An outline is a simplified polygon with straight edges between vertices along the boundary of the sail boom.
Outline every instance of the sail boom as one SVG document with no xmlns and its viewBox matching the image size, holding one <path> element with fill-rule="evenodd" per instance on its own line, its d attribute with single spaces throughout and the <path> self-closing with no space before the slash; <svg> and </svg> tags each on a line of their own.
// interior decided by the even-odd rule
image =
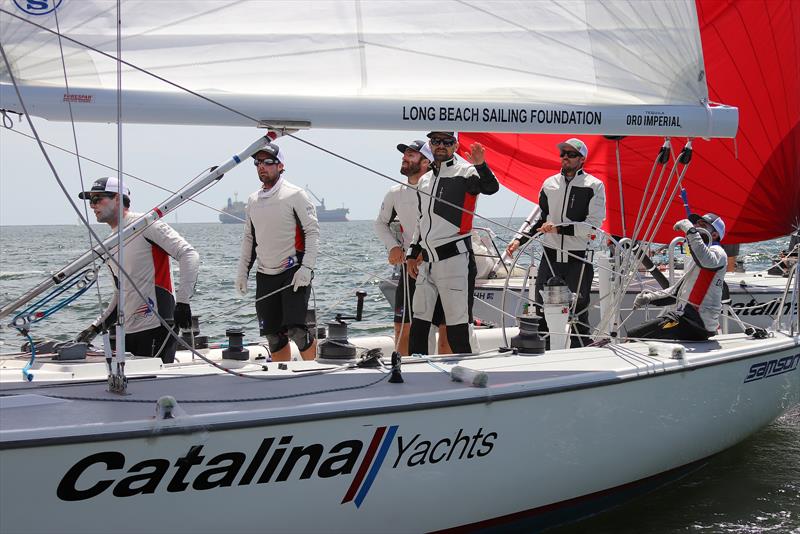
<svg viewBox="0 0 800 534">
<path fill-rule="evenodd" d="M 313 128 L 334 129 L 484 131 L 516 133 L 554 133 L 641 136 L 667 136 L 721 138 L 735 137 L 738 124 L 738 109 L 730 106 L 677 105 L 573 105 L 552 103 L 350 97 L 321 97 L 274 95 L 206 94 L 207 101 L 185 92 L 122 91 L 122 120 L 127 123 L 155 124 L 283 127 L 287 124 L 307 124 Z M 63 88 L 39 86 L 20 86 L 23 100 L 32 114 L 48 120 L 70 121 L 70 102 L 75 121 L 107 123 L 116 122 L 116 90 L 89 88 L 72 88 L 68 94 Z M 20 108 L 13 86 L 0 83 L 0 104 L 5 110 L 16 111 Z"/>
</svg>

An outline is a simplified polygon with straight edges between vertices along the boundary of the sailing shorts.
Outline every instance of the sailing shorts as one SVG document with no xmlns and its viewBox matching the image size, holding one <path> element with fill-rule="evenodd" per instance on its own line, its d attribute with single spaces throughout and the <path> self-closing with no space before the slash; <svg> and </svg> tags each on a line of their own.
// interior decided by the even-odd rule
<svg viewBox="0 0 800 534">
<path fill-rule="evenodd" d="M 413 315 L 413 299 L 416 287 L 416 280 L 410 276 L 406 277 L 407 267 L 403 263 L 395 294 L 394 323 L 409 323 Z M 433 325 L 438 326 L 444 322 L 444 314 L 440 300 L 437 301 L 432 320 Z M 408 283 L 408 293 L 407 300 L 405 294 L 406 278 Z"/>
<path fill-rule="evenodd" d="M 294 274 L 300 267 L 299 265 L 276 275 L 269 275 L 257 272 L 256 277 L 256 310 L 259 322 L 260 334 L 264 336 L 277 334 L 286 331 L 289 327 L 296 326 L 305 327 L 310 291 L 310 286 L 301 287 L 295 292 L 291 285 Z M 277 292 L 266 298 L 261 297 Z M 286 285 L 290 286 L 281 290 Z"/>
<path fill-rule="evenodd" d="M 440 299 L 444 315 L 445 324 L 449 326 L 469 323 L 470 319 L 471 291 L 470 282 L 469 253 L 465 252 L 447 259 L 434 262 L 423 262 L 420 266 L 413 301 L 414 318 L 432 322 L 437 302 Z"/>
</svg>

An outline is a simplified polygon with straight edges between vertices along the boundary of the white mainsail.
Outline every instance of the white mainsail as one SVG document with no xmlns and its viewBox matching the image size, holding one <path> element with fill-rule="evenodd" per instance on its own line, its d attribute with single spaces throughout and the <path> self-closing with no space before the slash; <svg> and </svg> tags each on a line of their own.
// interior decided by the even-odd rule
<svg viewBox="0 0 800 534">
<path fill-rule="evenodd" d="M 121 2 L 124 122 L 191 124 L 248 125 L 258 122 L 332 128 L 411 129 L 439 128 L 466 131 L 509 131 L 729 137 L 735 135 L 738 114 L 735 108 L 708 105 L 703 57 L 694 1 L 599 2 L 582 0 L 526 2 L 499 1 L 483 4 L 468 1 L 403 3 L 358 1 L 267 1 L 237 2 L 125 1 Z M 68 101 L 77 121 L 113 122 L 116 118 L 116 3 L 108 0 L 48 2 L 50 13 L 32 15 L 13 0 L 0 0 L 0 31 L 4 48 L 32 113 L 49 119 L 69 120 Z M 2 108 L 18 111 L 19 104 L 5 72 L 2 89 Z M 179 89 L 185 88 L 239 112 L 218 106 Z M 64 68 L 71 87 L 64 87 Z"/>
</svg>

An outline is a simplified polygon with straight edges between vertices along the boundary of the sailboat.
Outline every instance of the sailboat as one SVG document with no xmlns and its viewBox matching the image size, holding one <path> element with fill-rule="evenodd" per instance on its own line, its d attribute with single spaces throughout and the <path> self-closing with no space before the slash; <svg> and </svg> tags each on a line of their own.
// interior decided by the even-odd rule
<svg viewBox="0 0 800 534">
<path fill-rule="evenodd" d="M 753 433 L 800 402 L 800 338 L 797 320 L 797 272 L 793 272 L 784 291 L 794 313 L 762 340 L 743 334 L 720 335 L 702 343 L 629 343 L 542 352 L 536 332 L 510 332 L 510 350 L 492 348 L 473 355 L 400 358 L 375 349 L 356 351 L 356 357 L 280 365 L 252 356 L 214 361 L 196 350 L 174 364 L 138 359 L 126 361 L 127 389 L 103 378 L 106 362 L 47 362 L 74 379 L 3 382 L 0 396 L 0 531 L 47 531 L 344 532 L 536 529 L 577 519 L 685 474 Z M 0 88 L 3 109 L 53 120 L 261 126 L 278 131 L 309 127 L 365 128 L 727 138 L 736 135 L 737 108 L 709 103 L 696 9 L 693 3 L 492 2 L 492 11 L 471 2 L 432 3 L 419 10 L 384 2 L 121 3 L 44 1 L 24 3 L 3 0 L 0 9 L 4 82 Z M 261 135 L 123 231 L 122 240 L 217 180 L 268 142 Z M 79 264 L 108 253 L 100 246 L 27 293 L 26 298 L 44 295 L 81 270 Z M 26 328 L 19 299 L 1 308 L 0 319 Z M 408 76 L 407 64 L 425 76 Z"/>
</svg>

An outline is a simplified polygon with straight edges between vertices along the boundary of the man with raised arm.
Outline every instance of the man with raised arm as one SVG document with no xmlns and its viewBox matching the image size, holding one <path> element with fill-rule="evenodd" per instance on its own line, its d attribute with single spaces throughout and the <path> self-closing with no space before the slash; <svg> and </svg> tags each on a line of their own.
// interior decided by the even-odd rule
<svg viewBox="0 0 800 534">
<path fill-rule="evenodd" d="M 265 336 L 274 361 L 287 361 L 291 359 L 290 339 L 295 343 L 303 359 L 314 359 L 316 355 L 315 333 L 309 330 L 306 321 L 310 291 L 319 245 L 319 227 L 315 207 L 303 189 L 290 183 L 283 178 L 285 160 L 283 152 L 277 144 L 270 143 L 252 156 L 262 188 L 250 195 L 247 202 L 244 234 L 235 288 L 243 297 L 247 291 L 247 281 L 250 269 L 256 262 L 256 308 L 261 336 Z"/>
<path fill-rule="evenodd" d="M 569 223 L 582 222 L 600 229 L 606 215 L 604 182 L 582 170 L 588 154 L 588 148 L 580 139 L 572 138 L 557 145 L 561 161 L 561 171 L 545 180 L 542 185 L 539 197 L 539 215 L 527 231 L 518 236 L 508 245 L 507 252 L 512 255 L 521 244 L 525 243 L 538 231 L 543 232 L 542 243 L 544 252 L 538 268 L 534 293 L 534 299 L 540 314 L 539 331 L 543 333 L 548 332 L 548 327 L 541 308 L 542 300 L 541 291 L 550 278 L 557 276 L 564 280 L 569 289 L 577 295 L 575 307 L 578 322 L 570 339 L 571 347 L 579 347 L 589 343 L 588 338 L 590 331 L 589 318 L 590 290 L 594 272 L 587 248 L 596 232 L 584 224 L 575 225 Z M 546 343 L 549 348 L 549 336 Z"/>
<path fill-rule="evenodd" d="M 159 357 L 166 363 L 173 363 L 176 347 L 176 337 L 160 322 L 159 317 L 182 328 L 191 327 L 191 312 L 189 301 L 194 291 L 199 269 L 199 255 L 191 245 L 173 229 L 161 220 L 156 220 L 124 245 L 123 268 L 130 278 L 123 278 L 124 302 L 125 350 L 137 356 Z M 90 190 L 81 192 L 79 198 L 88 200 L 98 222 L 108 224 L 114 232 L 118 229 L 119 210 L 122 209 L 125 227 L 143 215 L 130 212 L 130 190 L 120 184 L 116 177 L 104 177 L 95 181 Z M 100 332 L 117 322 L 119 293 L 118 288 L 111 302 L 101 315 L 86 329 L 77 336 L 76 341 L 88 343 Z M 170 256 L 179 262 L 179 287 L 174 296 L 170 262 Z M 120 273 L 116 262 L 108 263 L 117 289 L 120 283 Z"/>
<path fill-rule="evenodd" d="M 693 341 L 703 341 L 716 334 L 718 327 L 727 261 L 727 256 L 720 242 L 725 236 L 725 223 L 717 214 L 708 213 L 702 216 L 691 214 L 688 219 L 682 219 L 673 226 L 675 230 L 685 233 L 693 264 L 674 285 L 659 291 L 644 291 L 637 296 L 634 302 L 634 309 L 649 305 L 663 306 L 677 304 L 676 309 L 628 331 L 628 338 L 648 338 Z"/>
<path fill-rule="evenodd" d="M 476 267 L 471 249 L 471 235 L 473 214 L 479 193 L 493 194 L 499 190 L 499 183 L 485 161 L 483 146 L 475 142 L 470 148 L 471 164 L 455 159 L 458 144 L 454 132 L 433 131 L 428 134 L 430 148 L 434 158 L 431 169 L 420 181 L 418 197 L 420 210 L 420 216 L 407 257 L 408 274 L 417 278 L 413 306 L 414 313 L 409 342 L 410 353 L 428 354 L 427 339 L 437 300 L 441 299 L 449 345 L 454 353 L 469 353 L 473 351 L 470 327 L 474 284 Z"/>
</svg>

